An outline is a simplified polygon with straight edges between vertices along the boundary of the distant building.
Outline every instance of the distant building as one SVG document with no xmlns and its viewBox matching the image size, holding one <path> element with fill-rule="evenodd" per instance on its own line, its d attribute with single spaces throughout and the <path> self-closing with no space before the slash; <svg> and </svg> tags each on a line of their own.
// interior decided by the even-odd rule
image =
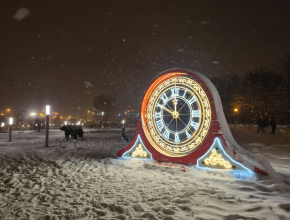
<svg viewBox="0 0 290 220">
<path fill-rule="evenodd" d="M 118 122 L 117 121 L 116 108 L 115 104 L 116 102 L 116 97 L 106 96 L 102 94 L 94 97 L 94 102 L 95 114 L 96 122 L 99 123 L 103 121 L 103 123 L 110 123 L 110 124 Z"/>
<path fill-rule="evenodd" d="M 125 121 L 126 119 L 125 123 L 128 124 L 135 124 L 133 125 L 137 124 L 138 120 L 139 112 L 133 109 L 125 111 Z"/>
</svg>

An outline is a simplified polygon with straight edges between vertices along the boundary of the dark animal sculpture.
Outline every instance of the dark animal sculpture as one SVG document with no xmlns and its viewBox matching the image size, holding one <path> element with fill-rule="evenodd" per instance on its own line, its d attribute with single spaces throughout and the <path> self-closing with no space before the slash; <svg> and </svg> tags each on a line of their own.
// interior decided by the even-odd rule
<svg viewBox="0 0 290 220">
<path fill-rule="evenodd" d="M 69 139 L 69 135 L 70 135 L 75 139 L 77 139 L 77 135 L 78 136 L 81 138 L 83 138 L 83 130 L 81 126 L 73 125 L 67 125 L 60 127 L 60 130 L 65 131 L 65 137 L 67 141 Z"/>
<path fill-rule="evenodd" d="M 124 141 L 124 142 L 128 141 L 128 138 L 125 134 L 125 128 L 122 128 L 122 138 Z"/>
</svg>

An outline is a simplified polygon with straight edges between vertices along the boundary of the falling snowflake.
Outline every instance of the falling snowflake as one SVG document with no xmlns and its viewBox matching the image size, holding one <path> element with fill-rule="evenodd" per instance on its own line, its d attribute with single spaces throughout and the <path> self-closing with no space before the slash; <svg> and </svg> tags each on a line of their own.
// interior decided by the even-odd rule
<svg viewBox="0 0 290 220">
<path fill-rule="evenodd" d="M 19 21 L 20 21 L 30 14 L 29 10 L 26 8 L 22 8 L 18 10 L 14 16 L 15 19 Z"/>
</svg>

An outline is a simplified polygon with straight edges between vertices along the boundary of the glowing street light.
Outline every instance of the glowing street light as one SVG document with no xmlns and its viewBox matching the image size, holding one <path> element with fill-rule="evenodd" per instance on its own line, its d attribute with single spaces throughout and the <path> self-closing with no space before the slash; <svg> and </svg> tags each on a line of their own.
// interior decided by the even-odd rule
<svg viewBox="0 0 290 220">
<path fill-rule="evenodd" d="M 1 127 L 4 127 L 5 125 L 5 123 L 3 121 L 1 124 Z"/>
<path fill-rule="evenodd" d="M 50 106 L 48 105 L 46 105 L 46 115 L 50 115 Z"/>
<path fill-rule="evenodd" d="M 13 119 L 11 116 L 9 119 L 9 142 L 11 142 L 12 136 L 12 131 Z"/>
<path fill-rule="evenodd" d="M 104 127 L 103 124 L 103 120 L 104 112 L 101 112 L 102 118 L 102 122 L 101 129 L 105 128 Z"/>
<path fill-rule="evenodd" d="M 67 125 L 67 121 L 65 121 L 64 124 Z"/>
<path fill-rule="evenodd" d="M 236 112 L 237 118 L 238 123 L 239 121 L 239 116 L 238 109 L 236 107 L 234 110 L 235 114 Z"/>
<path fill-rule="evenodd" d="M 46 140 L 45 147 L 48 147 L 49 133 L 49 120 L 50 110 L 50 106 L 48 105 L 46 105 Z"/>
<path fill-rule="evenodd" d="M 34 126 L 35 120 L 34 122 L 36 113 L 31 113 L 31 115 L 33 118 L 33 129 L 35 129 L 35 124 Z"/>
</svg>

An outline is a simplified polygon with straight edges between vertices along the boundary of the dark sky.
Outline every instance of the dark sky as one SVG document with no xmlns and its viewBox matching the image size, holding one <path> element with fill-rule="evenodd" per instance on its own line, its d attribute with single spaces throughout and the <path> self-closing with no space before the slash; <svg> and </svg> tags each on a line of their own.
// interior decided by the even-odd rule
<svg viewBox="0 0 290 220">
<path fill-rule="evenodd" d="M 16 1 L 0 0 L 0 109 L 9 108 L 19 112 L 21 108 L 27 111 L 41 111 L 46 103 L 50 104 L 53 110 L 68 115 L 84 115 L 85 111 L 92 109 L 93 96 L 103 93 L 116 96 L 118 111 L 128 108 L 138 108 L 142 95 L 148 84 L 159 72 L 172 68 L 184 68 L 198 71 L 209 77 L 215 75 L 236 74 L 243 75 L 253 68 L 270 65 L 277 61 L 278 57 L 290 51 L 290 0 L 257 0 L 253 1 L 241 0 L 230 1 L 218 0 L 207 1 L 173 0 L 117 0 L 105 1 L 101 0 L 83 1 L 65 0 L 45 1 L 31 0 Z M 20 8 L 29 9 L 29 15 L 19 21 L 13 17 Z"/>
</svg>

